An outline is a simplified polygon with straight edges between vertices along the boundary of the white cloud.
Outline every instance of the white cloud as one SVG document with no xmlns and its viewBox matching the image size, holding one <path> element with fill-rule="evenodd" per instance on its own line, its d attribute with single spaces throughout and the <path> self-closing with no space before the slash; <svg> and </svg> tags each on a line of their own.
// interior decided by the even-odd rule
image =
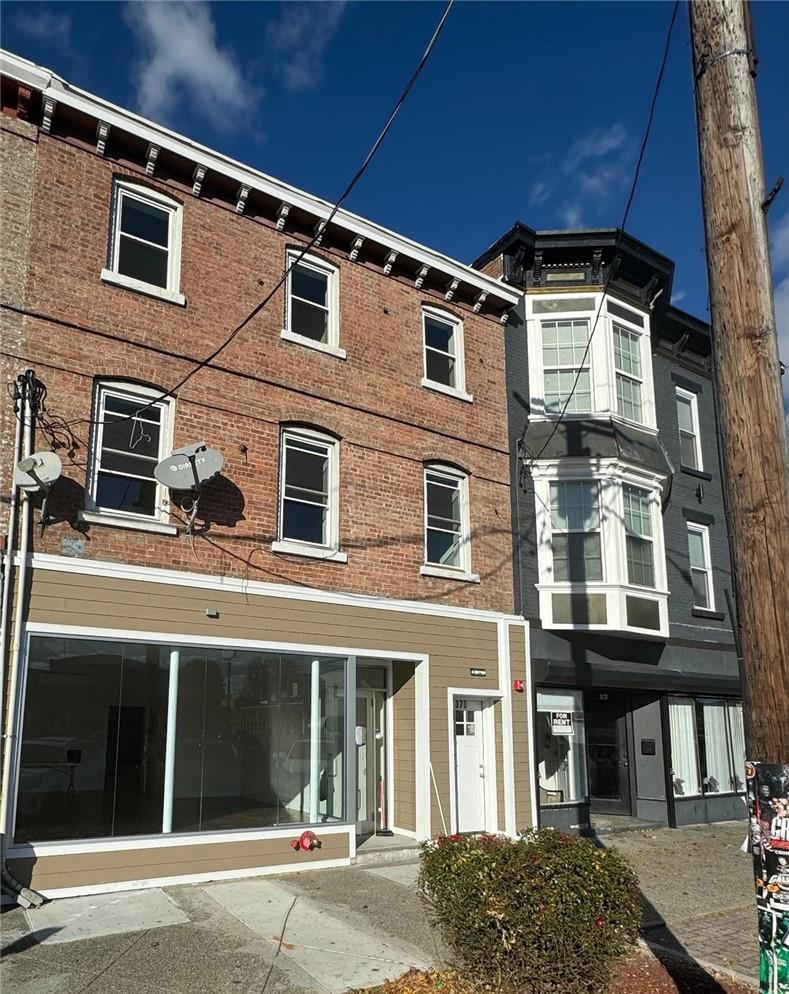
<svg viewBox="0 0 789 994">
<path fill-rule="evenodd" d="M 59 44 L 71 45 L 72 20 L 70 14 L 41 7 L 32 4 L 18 10 L 14 18 L 14 25 L 18 31 L 36 40 L 57 40 Z"/>
<path fill-rule="evenodd" d="M 277 16 L 268 26 L 266 33 L 267 47 L 274 57 L 275 67 L 285 88 L 292 92 L 302 92 L 311 88 L 320 81 L 322 74 L 322 60 L 325 49 L 335 32 L 346 5 L 344 0 L 313 0 L 313 2 L 290 2 L 282 5 Z"/>
<path fill-rule="evenodd" d="M 566 174 L 571 174 L 584 163 L 590 160 L 604 159 L 617 152 L 629 151 L 630 141 L 628 134 L 622 123 L 618 122 L 606 129 L 598 129 L 578 138 L 570 147 L 564 161 L 562 168 Z"/>
<path fill-rule="evenodd" d="M 532 188 L 529 197 L 528 203 L 530 207 L 535 207 L 539 206 L 547 200 L 550 195 L 550 189 L 549 184 L 542 180 L 535 183 Z"/>
<path fill-rule="evenodd" d="M 215 127 L 226 130 L 239 123 L 242 113 L 247 114 L 261 95 L 247 84 L 234 53 L 218 44 L 215 25 L 207 2 L 148 2 L 128 3 L 125 8 L 125 20 L 136 36 L 142 53 L 135 70 L 136 98 L 137 109 L 145 116 L 171 124 L 179 106 L 190 105 L 208 118 Z"/>
<path fill-rule="evenodd" d="M 578 204 L 568 204 L 563 207 L 561 214 L 563 221 L 568 228 L 574 228 L 583 227 L 581 209 Z"/>
<path fill-rule="evenodd" d="M 672 293 L 671 302 L 674 306 L 678 304 L 687 297 L 687 291 L 681 289 L 675 291 Z"/>
</svg>

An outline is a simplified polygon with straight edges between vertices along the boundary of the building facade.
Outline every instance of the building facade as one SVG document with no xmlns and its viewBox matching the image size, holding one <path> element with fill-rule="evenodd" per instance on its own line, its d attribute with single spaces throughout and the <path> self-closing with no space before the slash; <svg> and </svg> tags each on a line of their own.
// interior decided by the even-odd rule
<svg viewBox="0 0 789 994">
<path fill-rule="evenodd" d="M 527 714 L 527 624 L 513 604 L 504 324 L 521 291 L 345 211 L 326 224 L 332 206 L 71 86 L 47 70 L 2 54 L 3 193 L 12 239 L 4 238 L 3 379 L 18 399 L 3 398 L 4 531 L 5 741 L 3 799 L 4 859 L 16 880 L 50 896 L 349 863 L 359 842 L 384 831 L 421 839 L 443 831 L 520 831 L 534 823 Z M 223 468 L 197 489 L 180 493 L 161 482 L 162 466 L 173 454 L 194 467 L 221 453 Z M 35 481 L 26 497 L 11 488 L 14 465 L 40 466 L 56 452 L 63 470 L 46 497 Z M 288 270 L 288 279 L 221 353 L 202 363 Z"/>
<path fill-rule="evenodd" d="M 525 294 L 506 331 L 508 413 L 511 451 L 514 585 L 517 608 L 530 623 L 535 718 L 534 743 L 541 825 L 584 831 L 645 822 L 674 825 L 744 817 L 744 745 L 737 659 L 728 605 L 731 583 L 710 363 L 709 326 L 670 305 L 674 263 L 619 230 L 539 232 L 518 223 L 474 264 Z"/>
</svg>

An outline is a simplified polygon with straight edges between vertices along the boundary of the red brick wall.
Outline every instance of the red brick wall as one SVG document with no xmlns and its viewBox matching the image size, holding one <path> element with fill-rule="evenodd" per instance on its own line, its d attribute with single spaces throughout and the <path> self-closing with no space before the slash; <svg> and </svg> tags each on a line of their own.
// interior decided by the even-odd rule
<svg viewBox="0 0 789 994">
<path fill-rule="evenodd" d="M 83 502 L 89 428 L 75 423 L 78 447 L 70 458 L 63 449 L 67 478 L 53 494 L 51 510 L 57 520 L 36 543 L 36 550 L 59 554 L 81 548 L 82 556 L 407 598 L 427 598 L 499 610 L 512 609 L 511 551 L 503 337 L 499 322 L 447 305 L 464 319 L 467 390 L 475 396 L 472 405 L 421 388 L 422 352 L 420 304 L 446 302 L 360 264 L 329 248 L 316 250 L 340 268 L 340 344 L 348 353 L 347 362 L 280 339 L 284 301 L 280 292 L 217 360 L 217 367 L 199 372 L 179 394 L 176 408 L 175 445 L 203 439 L 224 452 L 227 483 L 212 484 L 205 503 L 216 513 L 209 533 L 193 541 L 93 525 L 80 535 L 75 517 Z M 173 185 L 145 179 L 143 169 L 124 168 L 62 139 L 40 136 L 26 299 L 30 311 L 19 366 L 32 365 L 47 387 L 50 419 L 89 419 L 93 376 L 135 377 L 166 389 L 193 366 L 184 359 L 207 355 L 270 288 L 283 271 L 286 246 L 299 243 L 298 235 L 276 232 L 270 222 L 237 216 L 232 209 L 196 198 Z M 341 548 L 348 553 L 348 564 L 330 564 L 271 553 L 275 529 L 279 424 L 289 420 L 303 420 L 341 435 Z M 188 301 L 183 308 L 100 282 L 100 270 L 105 266 L 113 174 L 132 176 L 184 201 L 181 288 Z M 479 585 L 421 577 L 423 512 L 422 461 L 434 458 L 448 459 L 469 469 L 473 570 L 483 577 Z M 49 447 L 40 433 L 36 445 Z"/>
</svg>

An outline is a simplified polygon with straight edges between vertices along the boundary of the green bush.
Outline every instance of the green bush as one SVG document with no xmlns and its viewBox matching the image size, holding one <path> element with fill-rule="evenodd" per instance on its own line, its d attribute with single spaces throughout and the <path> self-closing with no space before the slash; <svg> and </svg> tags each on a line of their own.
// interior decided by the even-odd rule
<svg viewBox="0 0 789 994">
<path fill-rule="evenodd" d="M 625 859 L 616 849 L 598 849 L 586 839 L 564 836 L 550 829 L 525 834 L 516 840 L 491 835 L 442 837 L 421 846 L 420 890 L 432 921 L 471 979 L 512 994 L 596 994 L 606 989 L 614 961 L 635 946 L 641 920 L 641 906 L 636 876 Z"/>
</svg>

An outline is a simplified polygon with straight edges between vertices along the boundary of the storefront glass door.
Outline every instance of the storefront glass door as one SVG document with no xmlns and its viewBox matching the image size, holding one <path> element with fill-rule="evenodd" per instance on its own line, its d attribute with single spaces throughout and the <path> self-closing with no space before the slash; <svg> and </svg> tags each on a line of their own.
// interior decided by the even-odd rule
<svg viewBox="0 0 789 994">
<path fill-rule="evenodd" d="M 628 702 L 624 696 L 616 694 L 597 694 L 591 693 L 586 695 L 586 730 L 588 775 L 591 812 L 631 814 L 630 766 L 626 721 Z"/>
</svg>

